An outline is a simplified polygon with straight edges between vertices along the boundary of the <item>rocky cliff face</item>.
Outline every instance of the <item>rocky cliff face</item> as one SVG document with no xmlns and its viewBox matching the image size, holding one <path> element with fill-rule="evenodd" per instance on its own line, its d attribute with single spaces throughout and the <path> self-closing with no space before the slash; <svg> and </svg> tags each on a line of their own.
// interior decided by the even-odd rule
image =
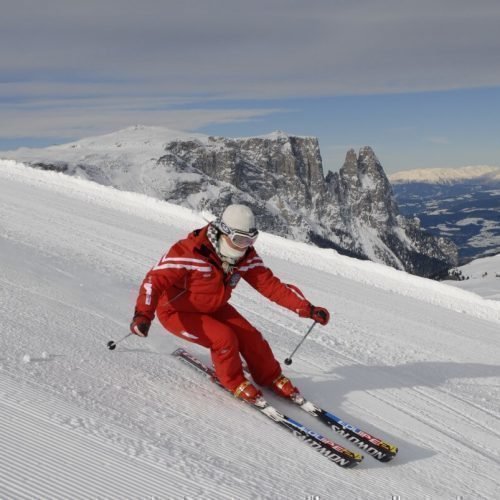
<svg viewBox="0 0 500 500">
<path fill-rule="evenodd" d="M 418 222 L 401 216 L 393 196 L 391 186 L 378 159 L 370 147 L 363 147 L 357 156 L 354 150 L 348 151 L 345 162 L 339 172 L 324 176 L 319 145 L 316 138 L 291 136 L 278 132 L 262 137 L 234 139 L 202 136 L 170 138 L 153 146 L 147 136 L 153 132 L 145 127 L 138 127 L 98 139 L 81 141 L 73 144 L 29 153 L 13 152 L 9 157 L 26 161 L 41 168 L 53 168 L 69 174 L 75 174 L 122 189 L 142 192 L 182 205 L 219 214 L 228 203 L 241 202 L 253 207 L 261 230 L 335 249 L 346 254 L 379 262 L 420 275 L 428 276 L 457 263 L 457 248 L 448 240 L 433 237 L 420 229 Z M 161 129 L 154 129 L 155 137 L 161 138 Z"/>
<path fill-rule="evenodd" d="M 397 268 L 416 274 L 428 276 L 438 272 L 444 267 L 457 261 L 457 251 L 454 245 L 447 240 L 434 238 L 420 229 L 418 220 L 408 219 L 401 216 L 394 198 L 391 186 L 379 161 L 371 148 L 365 147 L 360 150 L 358 157 L 353 150 L 348 151 L 344 165 L 338 173 L 330 173 L 326 179 L 334 204 L 338 204 L 340 211 L 340 220 L 335 221 L 335 225 L 329 228 L 332 233 L 342 232 L 343 236 L 341 243 L 344 248 L 348 248 L 352 253 L 366 256 L 372 260 L 382 262 Z"/>
<path fill-rule="evenodd" d="M 184 195 L 196 194 L 196 201 L 192 197 L 188 200 L 194 204 L 193 208 L 205 209 L 218 214 L 229 202 L 241 202 L 251 205 L 256 213 L 260 226 L 263 230 L 307 240 L 313 219 L 325 200 L 326 190 L 318 142 L 313 138 L 290 137 L 282 133 L 276 133 L 266 137 L 234 140 L 218 137 L 209 137 L 206 143 L 191 141 L 174 141 L 167 145 L 165 155 L 160 158 L 158 164 L 168 170 L 174 168 L 177 174 L 202 174 L 194 185 L 186 186 Z M 218 188 L 218 196 L 214 197 L 212 187 Z"/>
</svg>

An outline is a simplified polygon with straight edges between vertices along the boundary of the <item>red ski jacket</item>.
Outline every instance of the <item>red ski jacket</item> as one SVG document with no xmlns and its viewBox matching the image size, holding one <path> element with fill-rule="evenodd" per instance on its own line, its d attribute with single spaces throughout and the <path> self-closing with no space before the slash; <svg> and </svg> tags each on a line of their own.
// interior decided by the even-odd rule
<svg viewBox="0 0 500 500">
<path fill-rule="evenodd" d="M 210 313 L 216 311 L 227 303 L 233 290 L 241 278 L 245 279 L 250 285 L 272 301 L 304 317 L 309 317 L 310 304 L 295 286 L 282 283 L 262 261 L 253 247 L 249 248 L 246 253 L 230 273 L 224 274 L 221 260 L 215 251 L 207 236 L 208 225 L 193 232 L 186 238 L 177 242 L 147 274 L 142 284 L 136 304 L 135 315 L 153 320 L 157 307 L 169 309 L 173 311 Z"/>
</svg>

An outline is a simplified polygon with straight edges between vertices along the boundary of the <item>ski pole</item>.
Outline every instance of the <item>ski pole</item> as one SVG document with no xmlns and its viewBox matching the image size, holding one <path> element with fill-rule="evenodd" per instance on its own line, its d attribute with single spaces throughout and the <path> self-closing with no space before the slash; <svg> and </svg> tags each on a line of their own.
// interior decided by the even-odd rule
<svg viewBox="0 0 500 500">
<path fill-rule="evenodd" d="M 295 353 L 299 348 L 317 323 L 315 320 L 312 325 L 310 327 L 307 332 L 296 347 L 290 356 L 283 361 L 287 365 L 291 365 L 292 363 L 292 358 Z"/>
<path fill-rule="evenodd" d="M 131 335 L 133 334 L 131 333 L 126 334 L 124 337 L 117 341 L 110 340 L 107 344 L 108 349 L 113 350 L 116 348 L 117 344 L 121 342 Z"/>
</svg>

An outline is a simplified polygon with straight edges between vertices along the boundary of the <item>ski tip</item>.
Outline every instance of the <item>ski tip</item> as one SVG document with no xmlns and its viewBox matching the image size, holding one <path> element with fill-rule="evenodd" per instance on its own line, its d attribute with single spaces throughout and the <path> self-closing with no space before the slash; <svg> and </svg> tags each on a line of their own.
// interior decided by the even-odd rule
<svg viewBox="0 0 500 500">
<path fill-rule="evenodd" d="M 374 455 L 379 461 L 385 463 L 390 461 L 394 459 L 398 452 L 398 447 L 395 446 L 384 441 L 379 444 L 380 452 Z"/>
<path fill-rule="evenodd" d="M 364 455 L 354 452 L 349 452 L 353 455 L 352 459 L 354 464 L 353 466 L 357 465 L 363 461 L 364 459 Z"/>
<path fill-rule="evenodd" d="M 386 463 L 391 461 L 396 457 L 397 453 L 397 451 L 393 454 L 387 454 L 382 458 L 379 459 L 380 462 Z"/>
<path fill-rule="evenodd" d="M 346 453 L 342 453 L 343 460 L 336 462 L 339 466 L 343 468 L 350 469 L 355 467 L 359 465 L 364 459 L 364 455 L 346 449 Z"/>
</svg>

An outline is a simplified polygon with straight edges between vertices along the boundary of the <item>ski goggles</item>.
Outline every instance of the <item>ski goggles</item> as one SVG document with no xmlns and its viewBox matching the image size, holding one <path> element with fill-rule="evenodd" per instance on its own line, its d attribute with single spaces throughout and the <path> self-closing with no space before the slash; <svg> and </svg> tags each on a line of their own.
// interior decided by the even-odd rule
<svg viewBox="0 0 500 500">
<path fill-rule="evenodd" d="M 225 224 L 224 222 L 220 221 L 219 226 L 221 230 L 230 240 L 236 247 L 241 248 L 247 248 L 253 245 L 257 239 L 258 235 L 258 229 L 251 232 L 246 232 L 238 230 L 232 229 Z"/>
</svg>

